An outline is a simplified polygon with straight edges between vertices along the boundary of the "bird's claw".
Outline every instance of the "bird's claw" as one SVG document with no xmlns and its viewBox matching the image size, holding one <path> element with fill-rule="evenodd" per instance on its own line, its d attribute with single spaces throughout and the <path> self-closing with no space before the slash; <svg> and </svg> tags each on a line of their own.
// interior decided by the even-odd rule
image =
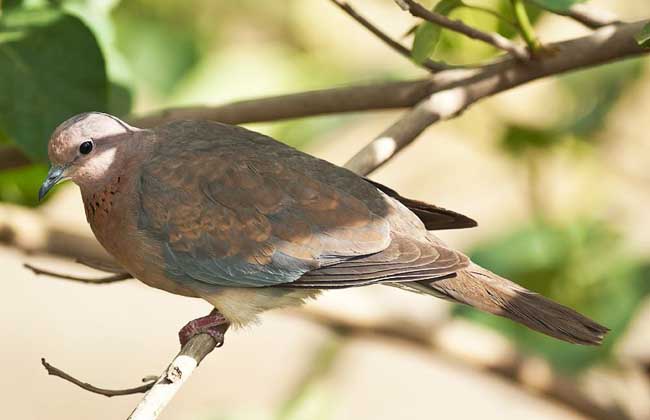
<svg viewBox="0 0 650 420">
<path fill-rule="evenodd" d="M 212 313 L 204 317 L 195 319 L 187 323 L 178 333 L 181 346 L 184 346 L 193 336 L 200 334 L 209 334 L 215 341 L 217 347 L 221 347 L 224 343 L 225 331 L 227 328 L 229 323 L 219 312 L 213 311 Z"/>
</svg>

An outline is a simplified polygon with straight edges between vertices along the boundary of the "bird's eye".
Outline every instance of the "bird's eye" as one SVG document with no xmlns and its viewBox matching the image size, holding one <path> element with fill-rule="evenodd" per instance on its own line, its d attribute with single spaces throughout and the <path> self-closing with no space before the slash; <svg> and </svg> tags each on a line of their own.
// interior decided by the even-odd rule
<svg viewBox="0 0 650 420">
<path fill-rule="evenodd" d="M 84 141 L 79 147 L 79 151 L 80 153 L 85 155 L 90 153 L 92 151 L 93 147 L 93 142 L 91 141 Z"/>
</svg>

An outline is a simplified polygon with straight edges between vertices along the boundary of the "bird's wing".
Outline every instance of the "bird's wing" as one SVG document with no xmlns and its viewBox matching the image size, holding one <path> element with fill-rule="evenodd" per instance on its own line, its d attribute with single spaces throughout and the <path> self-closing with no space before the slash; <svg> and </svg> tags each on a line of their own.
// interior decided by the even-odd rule
<svg viewBox="0 0 650 420">
<path fill-rule="evenodd" d="M 416 244 L 406 238 L 395 239 L 387 215 L 390 210 L 387 197 L 358 177 L 344 170 L 297 151 L 262 135 L 237 127 L 211 123 L 183 122 L 166 126 L 157 132 L 158 139 L 152 158 L 143 164 L 140 179 L 140 230 L 159 244 L 168 277 L 183 282 L 194 282 L 227 287 L 261 287 L 303 283 L 305 288 L 318 283 L 325 288 L 332 284 L 350 286 L 362 282 L 398 280 L 408 274 L 399 270 L 400 266 L 414 266 L 439 263 L 449 267 L 445 254 L 431 244 Z M 318 274 L 318 269 L 338 266 L 339 270 Z M 372 255 L 386 255 L 372 259 Z"/>
<path fill-rule="evenodd" d="M 469 265 L 469 259 L 463 254 L 448 248 L 440 244 L 427 241 L 421 242 L 408 237 L 393 234 L 390 246 L 386 249 L 378 253 L 354 258 L 309 272 L 288 286 L 292 288 L 317 288 L 321 289 L 353 287 L 386 282 L 410 282 L 420 280 L 437 280 L 446 278 Z"/>
<path fill-rule="evenodd" d="M 394 198 L 400 202 L 415 214 L 424 224 L 427 230 L 459 229 L 477 227 L 477 222 L 469 217 L 453 211 L 424 202 L 407 198 L 402 196 L 394 190 L 384 185 L 369 179 L 365 179 L 370 183 L 389 196 Z"/>
</svg>

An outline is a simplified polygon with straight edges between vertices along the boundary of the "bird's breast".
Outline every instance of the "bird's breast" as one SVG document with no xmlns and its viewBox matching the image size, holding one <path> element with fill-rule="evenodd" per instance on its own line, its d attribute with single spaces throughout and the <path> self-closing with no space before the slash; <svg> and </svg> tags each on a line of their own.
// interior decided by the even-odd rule
<svg viewBox="0 0 650 420">
<path fill-rule="evenodd" d="M 117 177 L 111 182 L 92 192 L 82 192 L 82 196 L 87 220 L 96 238 L 106 251 L 110 254 L 131 274 L 146 284 L 172 293 L 187 296 L 197 296 L 194 292 L 166 277 L 162 270 L 161 253 L 157 244 L 153 243 L 140 232 L 137 227 L 138 213 L 137 202 L 134 198 L 133 187 L 128 180 L 123 177 Z"/>
<path fill-rule="evenodd" d="M 135 244 L 132 238 L 134 234 L 134 213 L 130 206 L 128 181 L 122 176 L 117 176 L 101 187 L 91 192 L 82 190 L 82 196 L 87 220 L 96 238 L 104 248 L 120 262 L 131 252 L 130 248 Z"/>
</svg>

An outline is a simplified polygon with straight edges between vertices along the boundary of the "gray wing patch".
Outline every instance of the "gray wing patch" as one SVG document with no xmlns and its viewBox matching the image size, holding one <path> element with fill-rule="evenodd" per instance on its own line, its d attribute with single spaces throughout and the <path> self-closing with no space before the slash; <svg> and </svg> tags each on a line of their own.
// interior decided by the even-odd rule
<svg viewBox="0 0 650 420">
<path fill-rule="evenodd" d="M 272 263 L 264 265 L 254 264 L 243 261 L 237 257 L 230 257 L 212 258 L 208 256 L 198 256 L 187 253 L 172 250 L 169 244 L 165 243 L 163 249 L 166 273 L 172 278 L 182 282 L 189 279 L 210 285 L 225 287 L 261 287 L 277 285 L 295 281 L 311 269 L 306 263 L 276 252 L 272 257 Z"/>
</svg>

